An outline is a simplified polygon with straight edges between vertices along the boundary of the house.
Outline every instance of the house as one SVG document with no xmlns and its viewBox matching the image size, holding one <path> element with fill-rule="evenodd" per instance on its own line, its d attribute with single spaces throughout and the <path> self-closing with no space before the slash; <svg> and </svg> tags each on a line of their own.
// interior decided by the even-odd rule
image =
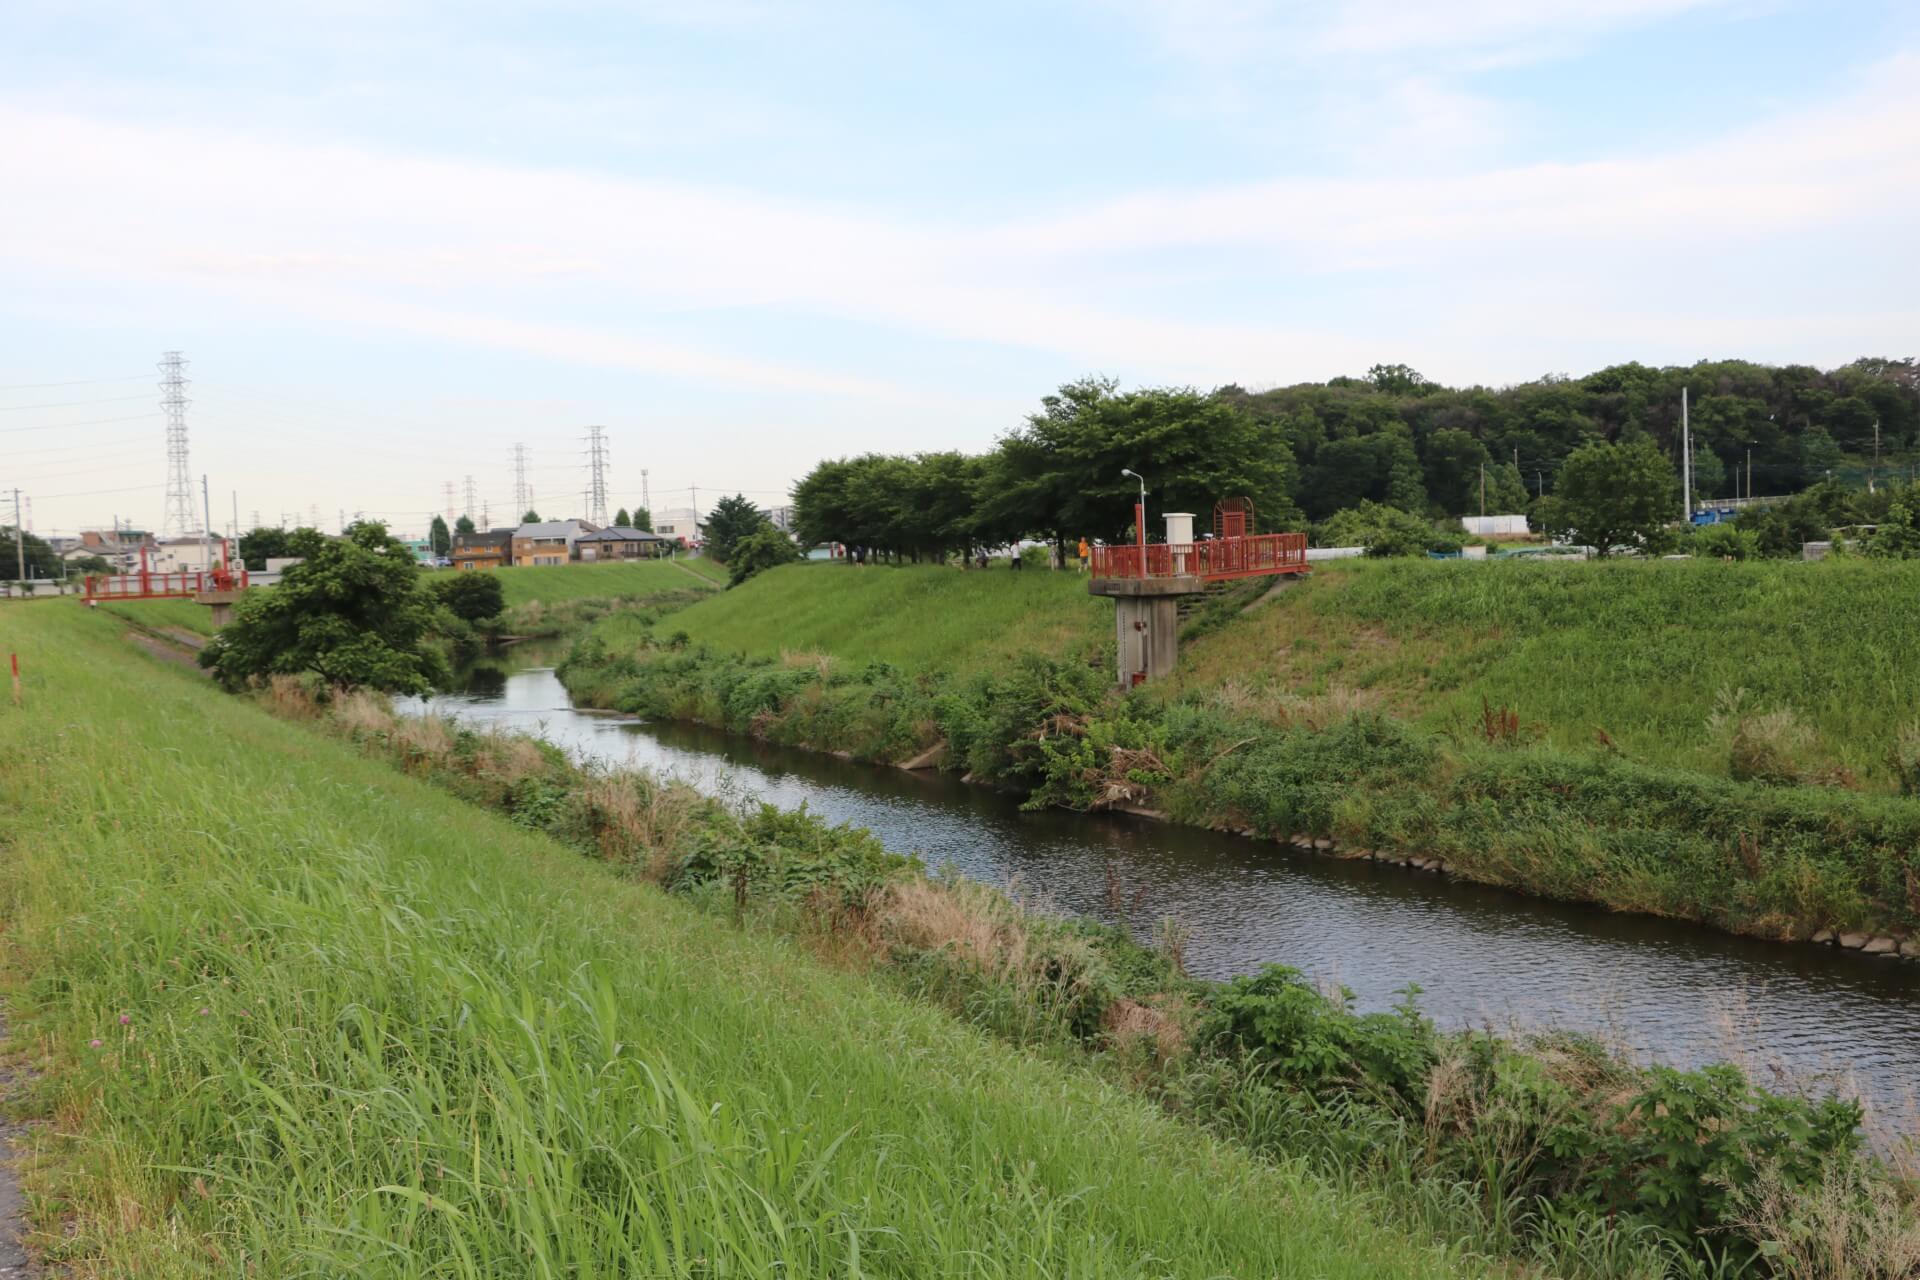
<svg viewBox="0 0 1920 1280">
<path fill-rule="evenodd" d="M 699 541 L 700 535 L 700 516 L 695 508 L 676 508 L 663 511 L 654 516 L 652 522 L 655 532 L 672 540 L 684 547 Z"/>
<path fill-rule="evenodd" d="M 213 537 L 204 539 L 196 534 L 177 537 L 159 539 L 148 553 L 147 568 L 156 573 L 206 572 L 225 564 L 227 542 L 224 538 Z"/>
<path fill-rule="evenodd" d="M 416 539 L 401 539 L 402 543 L 414 557 L 417 563 L 423 565 L 431 565 L 437 557 L 434 552 L 431 540 L 426 537 Z"/>
<path fill-rule="evenodd" d="M 673 538 L 624 526 L 614 526 L 580 536 L 575 543 L 578 558 L 583 561 L 604 561 L 652 558 L 664 555 L 673 544 Z"/>
<path fill-rule="evenodd" d="M 760 508 L 761 514 L 776 528 L 791 535 L 794 531 L 795 509 L 791 503 Z"/>
<path fill-rule="evenodd" d="M 107 561 L 117 573 L 129 573 L 139 570 L 141 548 L 153 548 L 154 541 L 151 535 L 140 531 L 117 529 L 111 531 L 85 530 L 80 533 L 77 546 L 62 555 L 70 561 L 91 556 L 98 556 Z"/>
<path fill-rule="evenodd" d="M 576 558 L 575 545 L 582 536 L 597 531 L 595 526 L 578 520 L 560 520 L 523 524 L 512 532 L 512 563 L 517 566 L 560 565 Z"/>
<path fill-rule="evenodd" d="M 451 557 L 455 570 L 476 570 L 500 568 L 512 563 L 515 529 L 507 528 L 467 534 L 454 534 L 452 540 Z"/>
</svg>

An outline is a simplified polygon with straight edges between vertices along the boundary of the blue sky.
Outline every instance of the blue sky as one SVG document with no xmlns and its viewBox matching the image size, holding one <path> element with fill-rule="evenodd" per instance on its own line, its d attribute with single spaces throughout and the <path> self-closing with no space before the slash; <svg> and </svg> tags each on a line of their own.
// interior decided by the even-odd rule
<svg viewBox="0 0 1920 1280">
<path fill-rule="evenodd" d="M 165 446 L 143 377 L 167 347 L 193 360 L 193 469 L 250 514 L 366 512 L 417 527 L 469 473 L 497 519 L 512 501 L 511 445 L 526 442 L 541 509 L 578 511 L 584 425 L 607 425 L 616 505 L 637 502 L 643 466 L 659 508 L 737 488 L 771 502 L 819 457 L 869 449 L 986 448 L 1054 384 L 1094 371 L 1137 383 L 1274 385 L 1403 360 L 1446 382 L 1504 383 L 1629 359 L 1671 363 L 1727 355 L 1828 364 L 1920 347 L 1920 10 L 1909 4 L 1710 0 L 1465 0 L 1448 6 L 1381 0 L 880 4 L 259 4 L 91 5 L 13 0 L 0 10 L 0 486 L 23 488 L 41 532 L 159 515 Z"/>
</svg>

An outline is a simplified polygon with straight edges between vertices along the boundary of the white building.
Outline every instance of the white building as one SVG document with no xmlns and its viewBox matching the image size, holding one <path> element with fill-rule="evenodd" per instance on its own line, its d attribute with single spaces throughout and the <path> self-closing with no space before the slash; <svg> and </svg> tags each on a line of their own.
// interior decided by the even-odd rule
<svg viewBox="0 0 1920 1280">
<path fill-rule="evenodd" d="M 222 562 L 224 539 L 215 537 L 204 540 L 197 536 L 190 536 L 162 539 L 149 551 L 147 567 L 150 571 L 159 573 L 204 572 L 219 567 Z"/>
<path fill-rule="evenodd" d="M 793 532 L 795 508 L 790 504 L 786 504 L 761 508 L 761 512 L 771 524 L 783 532 L 790 534 Z"/>
<path fill-rule="evenodd" d="M 689 507 L 667 509 L 655 514 L 653 518 L 653 531 L 661 536 L 684 540 L 689 543 L 699 541 L 701 517 L 696 509 Z"/>
</svg>

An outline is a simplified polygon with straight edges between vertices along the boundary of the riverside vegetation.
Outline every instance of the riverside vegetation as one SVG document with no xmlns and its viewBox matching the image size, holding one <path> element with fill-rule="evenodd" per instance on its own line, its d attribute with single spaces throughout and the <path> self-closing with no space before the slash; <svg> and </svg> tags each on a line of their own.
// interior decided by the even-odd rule
<svg viewBox="0 0 1920 1280">
<path fill-rule="evenodd" d="M 592 628 L 559 670 L 579 703 L 695 721 L 878 761 L 928 760 L 1028 792 L 1034 805 L 1154 807 L 1181 821 L 1279 837 L 1305 833 L 1356 847 L 1442 858 L 1458 874 L 1543 895 L 1683 918 L 1753 935 L 1795 939 L 1829 928 L 1913 939 L 1920 922 L 1920 731 L 1906 717 L 1920 700 L 1920 567 L 1903 562 L 1500 565 L 1383 562 L 1326 571 L 1242 617 L 1234 596 L 1196 616 L 1179 680 L 1123 697 L 1112 692 L 1105 655 L 1106 610 L 1073 575 L 965 575 L 949 570 L 789 567 L 653 625 L 614 616 Z M 1031 631 L 1002 615 L 1001 589 L 1043 600 Z M 835 621 L 843 594 L 855 611 L 888 615 L 874 640 Z"/>
<path fill-rule="evenodd" d="M 857 833 L 828 831 L 803 816 L 725 813 L 672 789 L 574 772 L 530 741 L 463 738 L 432 722 L 400 722 L 365 697 L 336 702 L 318 733 L 124 644 L 121 621 L 52 601 L 0 609 L 0 644 L 23 657 L 25 706 L 0 705 L 0 880 L 11 1047 L 38 1069 L 25 1108 L 54 1122 L 34 1129 L 27 1178 L 42 1251 L 86 1274 L 456 1276 L 1219 1276 L 1437 1277 L 1493 1275 L 1491 1264 L 1377 1221 L 1373 1200 L 1325 1183 L 1300 1158 L 1266 1159 L 1176 1119 L 1084 1068 L 1005 1045 L 881 983 L 819 963 L 773 929 L 735 926 L 785 914 L 852 919 L 865 891 L 911 893 L 904 867 Z M 949 947 L 936 912 L 919 935 L 926 982 L 999 990 Z M 1821 1141 L 1788 1144 L 1837 1178 L 1857 1167 Z M 1024 963 L 1004 990 L 1071 989 Z M 283 709 L 304 715 L 303 687 L 281 679 Z M 1037 1036 L 1065 995 L 1030 1015 Z M 640 883 L 655 868 L 680 901 Z"/>
</svg>

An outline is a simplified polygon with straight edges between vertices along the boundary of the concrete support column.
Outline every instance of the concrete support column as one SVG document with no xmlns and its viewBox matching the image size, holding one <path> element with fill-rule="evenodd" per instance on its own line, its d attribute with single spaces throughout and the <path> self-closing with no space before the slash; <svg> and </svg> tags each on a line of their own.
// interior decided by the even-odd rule
<svg viewBox="0 0 1920 1280">
<path fill-rule="evenodd" d="M 1141 597 L 1123 596 L 1115 599 L 1116 650 L 1119 681 L 1122 687 L 1128 687 L 1140 680 L 1158 679 L 1173 672 L 1177 657 L 1178 622 L 1177 601 L 1171 597 Z"/>
</svg>

